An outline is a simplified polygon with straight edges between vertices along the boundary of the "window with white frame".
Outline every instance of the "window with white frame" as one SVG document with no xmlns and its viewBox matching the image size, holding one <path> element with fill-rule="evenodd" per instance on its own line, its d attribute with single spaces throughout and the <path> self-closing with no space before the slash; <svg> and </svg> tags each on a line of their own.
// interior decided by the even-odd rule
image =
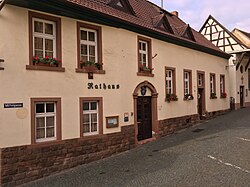
<svg viewBox="0 0 250 187">
<path fill-rule="evenodd" d="M 248 69 L 248 89 L 250 92 L 250 69 Z"/>
<path fill-rule="evenodd" d="M 98 58 L 97 53 L 98 55 L 97 49 L 98 51 L 97 47 L 98 43 L 97 42 L 97 31 L 92 29 L 82 28 L 80 28 L 80 61 L 84 62 L 89 61 L 93 62 L 98 63 Z"/>
<path fill-rule="evenodd" d="M 54 102 L 38 102 L 36 103 L 35 104 L 35 126 L 36 142 L 38 142 L 54 140 L 56 139 L 56 103 Z"/>
<path fill-rule="evenodd" d="M 166 70 L 166 94 L 173 94 L 173 70 Z"/>
<path fill-rule="evenodd" d="M 33 34 L 33 56 L 39 57 L 43 57 L 43 58 L 47 56 L 52 58 L 56 58 L 56 23 L 52 21 L 45 20 L 37 18 L 32 18 Z"/>
<path fill-rule="evenodd" d="M 99 119 L 98 112 L 98 102 L 96 101 L 83 101 L 83 119 L 82 123 L 83 127 L 83 134 L 86 135 L 92 135 L 99 134 L 99 130 L 98 117 Z"/>
<path fill-rule="evenodd" d="M 148 43 L 145 41 L 139 40 L 139 63 L 142 64 L 143 67 L 147 67 L 149 66 L 148 61 Z"/>
<path fill-rule="evenodd" d="M 220 95 L 223 96 L 221 95 L 225 93 L 225 77 L 226 76 L 222 75 L 220 77 Z"/>
<path fill-rule="evenodd" d="M 190 86 L 191 83 L 191 73 L 186 71 L 184 71 L 184 95 L 191 94 L 191 89 L 190 91 L 191 85 Z"/>
<path fill-rule="evenodd" d="M 201 86 L 199 87 L 203 86 L 203 74 L 198 74 L 198 86 Z"/>
<path fill-rule="evenodd" d="M 216 75 L 212 74 L 210 76 L 210 92 L 211 94 L 215 93 L 215 76 Z"/>
</svg>

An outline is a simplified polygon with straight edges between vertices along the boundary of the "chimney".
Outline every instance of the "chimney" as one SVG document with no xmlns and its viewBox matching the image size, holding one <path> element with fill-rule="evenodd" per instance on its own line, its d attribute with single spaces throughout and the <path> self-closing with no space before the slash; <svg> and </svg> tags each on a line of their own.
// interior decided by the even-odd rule
<svg viewBox="0 0 250 187">
<path fill-rule="evenodd" d="M 177 17 L 179 17 L 179 15 L 178 11 L 174 11 L 170 13 L 174 15 Z"/>
</svg>

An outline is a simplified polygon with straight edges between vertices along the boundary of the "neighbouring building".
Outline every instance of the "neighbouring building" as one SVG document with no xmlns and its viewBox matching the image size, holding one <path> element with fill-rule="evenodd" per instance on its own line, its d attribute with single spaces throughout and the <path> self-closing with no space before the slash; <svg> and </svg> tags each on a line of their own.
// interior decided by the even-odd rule
<svg viewBox="0 0 250 187">
<path fill-rule="evenodd" d="M 145 0 L 53 0 L 47 1 L 10 0 L 2 1 L 0 15 L 0 59 L 5 60 L 0 66 L 0 102 L 0 180 L 2 185 L 17 185 L 86 163 L 106 157 L 132 148 L 136 145 L 174 132 L 190 126 L 195 122 L 203 118 L 207 118 L 223 113 L 229 109 L 229 99 L 226 95 L 229 91 L 228 59 L 230 55 L 222 51 L 180 19 L 177 12 L 172 14 Z"/>
<path fill-rule="evenodd" d="M 249 37 L 248 33 L 235 29 L 232 33 L 227 29 L 212 16 L 210 15 L 207 19 L 204 24 L 200 30 L 200 33 L 204 35 L 211 42 L 225 52 L 233 56 L 229 60 L 228 66 L 226 68 L 229 72 L 230 91 L 229 95 L 231 98 L 231 109 L 237 109 L 250 106 L 250 95 L 249 97 L 250 89 L 250 68 L 249 70 L 250 58 Z"/>
<path fill-rule="evenodd" d="M 232 32 L 232 34 L 236 36 L 239 40 L 249 48 L 250 48 L 250 33 L 248 33 L 239 29 L 235 28 Z"/>
</svg>

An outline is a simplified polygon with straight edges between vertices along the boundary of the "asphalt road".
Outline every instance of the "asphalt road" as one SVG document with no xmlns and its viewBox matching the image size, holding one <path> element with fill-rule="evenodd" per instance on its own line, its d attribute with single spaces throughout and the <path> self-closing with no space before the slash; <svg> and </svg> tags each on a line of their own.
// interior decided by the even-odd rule
<svg viewBox="0 0 250 187">
<path fill-rule="evenodd" d="M 141 146 L 127 152 L 96 162 L 84 165 L 50 177 L 44 178 L 26 185 L 32 187 L 58 186 L 63 187 L 73 186 L 94 187 L 157 187 L 155 186 L 202 187 L 210 186 L 219 187 L 250 187 L 250 108 L 234 111 L 230 113 L 202 123 L 178 133 Z"/>
</svg>

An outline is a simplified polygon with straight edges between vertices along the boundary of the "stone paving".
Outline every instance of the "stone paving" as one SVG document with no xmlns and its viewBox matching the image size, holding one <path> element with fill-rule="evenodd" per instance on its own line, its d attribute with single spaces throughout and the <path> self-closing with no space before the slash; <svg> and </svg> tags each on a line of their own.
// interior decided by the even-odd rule
<svg viewBox="0 0 250 187">
<path fill-rule="evenodd" d="M 129 151 L 106 159 L 81 166 L 56 175 L 41 179 L 22 186 L 33 187 L 57 186 L 64 187 L 70 186 L 97 187 L 154 187 L 158 186 L 199 187 L 204 187 L 209 186 L 220 187 L 225 186 L 246 187 L 250 187 L 250 108 L 247 108 L 232 112 L 203 123 L 177 133 L 146 144 Z"/>
</svg>

